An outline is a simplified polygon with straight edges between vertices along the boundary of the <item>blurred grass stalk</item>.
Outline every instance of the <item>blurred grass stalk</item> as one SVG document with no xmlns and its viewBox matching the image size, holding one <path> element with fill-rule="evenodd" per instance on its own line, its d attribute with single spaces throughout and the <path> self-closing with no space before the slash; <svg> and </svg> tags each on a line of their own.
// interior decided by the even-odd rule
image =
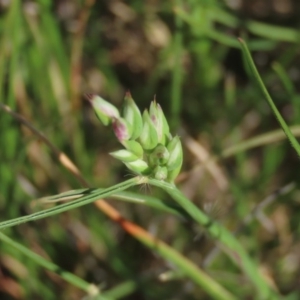
<svg viewBox="0 0 300 300">
<path fill-rule="evenodd" d="M 136 282 L 132 281 L 127 281 L 122 283 L 107 291 L 102 291 L 94 284 L 88 282 L 70 272 L 63 270 L 62 268 L 39 255 L 10 238 L 6 235 L 0 232 L 0 240 L 7 244 L 21 253 L 33 261 L 38 265 L 49 271 L 56 273 L 56 274 L 67 282 L 87 293 L 85 299 L 100 300 L 105 300 L 118 299 L 129 295 L 134 292 L 137 288 Z"/>
<path fill-rule="evenodd" d="M 252 260 L 246 251 L 233 234 L 217 222 L 213 220 L 182 194 L 174 185 L 153 179 L 149 179 L 148 183 L 163 189 L 201 226 L 205 229 L 212 239 L 213 238 L 229 256 L 235 264 L 241 268 L 252 282 L 256 289 L 258 297 L 258 299 L 280 299 L 279 295 L 277 295 L 275 291 L 271 289 L 259 272 L 257 265 Z"/>
<path fill-rule="evenodd" d="M 177 127 L 179 123 L 180 118 L 181 106 L 182 86 L 183 68 L 182 63 L 183 41 L 183 35 L 182 31 L 183 23 L 182 19 L 175 13 L 175 25 L 174 44 L 174 69 L 172 73 L 171 90 L 171 120 L 170 124 L 173 129 Z M 182 0 L 177 0 L 176 5 L 180 8 L 182 4 Z"/>
<path fill-rule="evenodd" d="M 255 80 L 263 95 L 267 101 L 272 111 L 287 137 L 293 147 L 298 155 L 299 157 L 300 155 L 300 146 L 298 142 L 291 131 L 291 130 L 281 115 L 276 106 L 263 82 L 257 69 L 252 58 L 249 50 L 244 40 L 240 39 L 238 40 L 241 44 L 244 57 L 249 66 L 252 73 L 253 77 Z"/>
<path fill-rule="evenodd" d="M 1 232 L 0 233 L 0 240 L 7 244 L 21 253 L 33 261 L 38 265 L 51 272 L 55 273 L 67 282 L 87 293 L 86 299 L 101 300 L 113 300 L 118 299 L 131 294 L 138 288 L 138 284 L 134 281 L 128 281 L 121 284 L 107 291 L 103 292 L 94 284 L 89 283 L 77 276 L 70 272 L 66 271 L 57 265 L 47 260 L 29 249 L 18 243 Z"/>
<path fill-rule="evenodd" d="M 276 72 L 284 88 L 287 93 L 287 95 L 290 99 L 293 107 L 293 120 L 297 121 L 299 118 L 300 113 L 299 108 L 299 104 L 300 98 L 298 94 L 297 96 L 297 93 L 292 81 L 289 77 L 289 76 L 283 67 L 279 62 L 274 62 L 272 65 L 273 70 Z"/>
<path fill-rule="evenodd" d="M 18 0 L 11 2 L 11 8 L 5 17 L 2 22 L 0 58 L 0 101 L 4 101 L 14 108 L 16 107 L 15 98 L 16 73 L 21 50 L 19 33 L 21 29 L 21 13 L 20 2 Z M 17 156 L 17 147 L 19 140 L 19 132 L 11 123 L 7 116 L 1 116 L 0 120 L 1 136 L 1 149 L 3 161 L 9 161 L 14 160 Z M 10 167 L 4 163 L 0 164 L 1 185 L 0 200 L 4 202 L 4 195 L 10 195 L 14 196 L 17 194 L 13 187 L 14 177 Z M 11 214 L 12 208 L 7 208 Z"/>
<path fill-rule="evenodd" d="M 45 269 L 55 273 L 63 279 L 73 285 L 79 288 L 87 293 L 88 295 L 93 296 L 97 295 L 100 293 L 97 287 L 93 284 L 87 282 L 72 273 L 66 271 L 61 268 L 55 264 L 45 259 L 41 256 L 35 253 L 22 245 L 18 243 L 1 232 L 0 233 L 0 240 L 5 243 L 9 245 Z M 99 296 L 98 300 L 103 300 L 105 299 Z"/>
<path fill-rule="evenodd" d="M 214 5 L 208 5 L 205 7 L 206 13 L 211 23 L 219 23 L 230 28 L 236 29 L 240 28 L 242 23 L 244 29 L 261 38 L 252 38 L 249 42 L 249 48 L 252 50 L 256 50 L 267 51 L 272 49 L 276 46 L 277 42 L 285 41 L 286 42 L 298 43 L 298 32 L 294 29 L 276 25 L 272 25 L 261 22 L 250 20 L 243 20 L 226 11 L 223 9 L 218 8 Z M 230 47 L 239 48 L 239 44 L 235 37 L 230 36 L 226 33 L 220 31 L 210 27 L 203 32 L 204 36 L 216 41 L 219 43 Z M 191 17 L 191 12 L 186 11 L 177 5 L 175 12 L 180 18 L 192 27 L 196 27 L 198 20 Z"/>
</svg>

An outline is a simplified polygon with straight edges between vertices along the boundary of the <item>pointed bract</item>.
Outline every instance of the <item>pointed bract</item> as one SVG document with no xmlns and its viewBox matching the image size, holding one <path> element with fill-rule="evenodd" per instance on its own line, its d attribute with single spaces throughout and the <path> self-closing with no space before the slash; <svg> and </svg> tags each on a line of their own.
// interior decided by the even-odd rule
<svg viewBox="0 0 300 300">
<path fill-rule="evenodd" d="M 158 103 L 157 106 L 157 108 L 160 121 L 161 119 L 163 130 L 163 132 L 167 137 L 170 133 L 170 131 L 168 123 L 161 107 Z"/>
<path fill-rule="evenodd" d="M 143 114 L 143 128 L 142 133 L 139 138 L 140 143 L 145 150 L 152 150 L 158 143 L 158 138 L 156 129 L 153 123 L 150 118 L 149 114 L 147 110 L 145 110 Z"/>
<path fill-rule="evenodd" d="M 141 135 L 143 127 L 143 122 L 141 114 L 139 109 L 135 103 L 129 91 L 128 91 L 125 96 L 124 102 L 124 107 L 123 116 L 124 118 L 132 128 L 132 132 L 131 139 L 134 140 L 138 138 Z"/>
<path fill-rule="evenodd" d="M 149 111 L 150 117 L 154 124 L 156 128 L 158 137 L 158 142 L 164 145 L 166 144 L 167 137 L 169 134 L 169 126 L 166 119 L 164 114 L 160 105 L 155 102 L 157 101 L 152 101 L 150 105 L 150 109 Z"/>
<path fill-rule="evenodd" d="M 148 175 L 151 170 L 148 165 L 144 160 L 143 160 L 140 159 L 133 162 L 129 162 L 124 164 L 127 166 L 127 168 L 140 175 Z"/>
<path fill-rule="evenodd" d="M 158 118 L 158 114 L 157 105 L 156 101 L 152 101 L 150 105 L 149 112 L 150 117 L 153 123 L 156 128 L 158 127 L 158 122 L 159 122 Z"/>
<path fill-rule="evenodd" d="M 113 119 L 121 117 L 120 116 L 119 112 L 116 107 L 99 96 L 94 94 L 87 94 L 86 97 L 91 104 L 97 116 L 104 125 L 106 126 L 111 123 Z"/>
<path fill-rule="evenodd" d="M 178 136 L 175 136 L 169 143 L 167 146 L 167 148 L 170 154 L 169 161 L 168 159 L 167 165 L 168 171 L 170 171 L 179 168 L 177 167 L 181 167 L 183 159 L 183 154 L 182 149 L 181 142 Z"/>
<path fill-rule="evenodd" d="M 154 178 L 158 180 L 166 180 L 168 176 L 168 171 L 166 167 L 158 166 L 154 169 Z"/>
<path fill-rule="evenodd" d="M 160 166 L 165 165 L 168 161 L 170 156 L 169 152 L 166 147 L 161 144 L 160 144 L 156 146 L 156 147 L 149 155 L 149 163 L 151 167 Z"/>
<path fill-rule="evenodd" d="M 112 122 L 114 132 L 116 136 L 121 143 L 130 139 L 131 135 L 131 131 L 130 128 L 124 118 L 114 118 Z"/>
<path fill-rule="evenodd" d="M 123 162 L 132 162 L 138 160 L 139 158 L 131 152 L 127 150 L 123 149 L 116 151 L 110 153 L 110 155 L 117 159 L 121 160 Z"/>
<path fill-rule="evenodd" d="M 156 102 L 157 101 L 152 101 L 150 106 L 150 110 L 149 111 L 150 117 L 154 124 L 157 131 L 158 138 L 158 142 L 162 144 L 165 144 L 165 140 L 166 140 L 164 132 L 162 114 L 159 112 L 158 105 Z"/>
<path fill-rule="evenodd" d="M 181 168 L 181 165 L 176 168 L 172 170 L 168 170 L 168 175 L 166 181 L 168 181 L 170 183 L 174 184 L 174 181 L 180 172 Z"/>
<path fill-rule="evenodd" d="M 136 141 L 132 140 L 127 140 L 129 141 L 125 141 L 122 143 L 126 149 L 134 154 L 139 158 L 143 158 L 143 154 L 144 152 L 142 147 L 140 143 Z"/>
</svg>

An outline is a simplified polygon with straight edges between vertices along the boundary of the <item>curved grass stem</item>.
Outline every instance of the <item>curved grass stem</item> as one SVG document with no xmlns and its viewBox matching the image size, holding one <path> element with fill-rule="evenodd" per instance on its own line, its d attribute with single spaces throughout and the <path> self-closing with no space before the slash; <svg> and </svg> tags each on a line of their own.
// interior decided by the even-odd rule
<svg viewBox="0 0 300 300">
<path fill-rule="evenodd" d="M 153 179 L 149 179 L 148 183 L 163 189 L 200 225 L 205 228 L 206 232 L 222 247 L 232 260 L 234 262 L 244 271 L 255 286 L 260 299 L 279 299 L 279 297 L 268 285 L 260 274 L 257 267 L 243 247 L 235 237 L 235 236 L 217 222 L 213 220 L 203 212 L 179 191 L 175 185 Z"/>
</svg>

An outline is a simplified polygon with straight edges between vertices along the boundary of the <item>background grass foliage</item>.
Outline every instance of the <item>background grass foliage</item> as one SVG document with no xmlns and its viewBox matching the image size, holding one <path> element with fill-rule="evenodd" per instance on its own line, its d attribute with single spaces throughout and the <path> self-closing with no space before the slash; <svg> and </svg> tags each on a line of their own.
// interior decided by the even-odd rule
<svg viewBox="0 0 300 300">
<path fill-rule="evenodd" d="M 28 1 L 0 1 L 0 229 L 0 299 L 188 299 L 299 299 L 300 251 L 300 207 L 298 181 L 299 163 L 297 138 L 300 134 L 299 53 L 299 3 L 295 0 L 252 1 L 206 0 L 146 1 L 44 0 Z M 155 96 L 163 108 L 174 133 L 180 134 L 184 150 L 184 167 L 176 183 L 182 194 L 155 180 L 141 182 L 107 153 L 120 148 L 111 130 L 102 126 L 83 96 L 87 92 L 98 94 L 120 108 L 128 88 L 142 111 Z M 231 252 L 226 235 L 235 236 L 243 252 Z M 246 48 L 247 44 L 259 73 L 257 73 Z M 94 200 L 113 195 L 106 202 Z M 204 222 L 196 207 L 204 211 Z M 286 123 L 281 131 L 278 121 Z M 236 37 L 241 37 L 246 43 L 241 44 Z M 244 253 L 249 264 L 243 264 Z"/>
</svg>

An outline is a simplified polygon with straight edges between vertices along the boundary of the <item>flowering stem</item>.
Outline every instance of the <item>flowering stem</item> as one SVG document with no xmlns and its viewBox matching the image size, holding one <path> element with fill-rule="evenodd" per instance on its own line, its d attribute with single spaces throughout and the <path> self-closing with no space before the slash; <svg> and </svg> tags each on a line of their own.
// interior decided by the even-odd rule
<svg viewBox="0 0 300 300">
<path fill-rule="evenodd" d="M 213 220 L 182 194 L 175 185 L 149 178 L 147 183 L 161 188 L 167 192 L 195 221 L 203 227 L 211 237 L 217 241 L 220 246 L 224 249 L 234 263 L 241 267 L 255 286 L 261 299 L 279 299 L 279 297 L 267 284 L 260 274 L 256 265 L 249 256 L 242 245 L 239 242 L 234 235 L 229 232 L 226 228 L 222 226 L 217 222 Z"/>
</svg>

